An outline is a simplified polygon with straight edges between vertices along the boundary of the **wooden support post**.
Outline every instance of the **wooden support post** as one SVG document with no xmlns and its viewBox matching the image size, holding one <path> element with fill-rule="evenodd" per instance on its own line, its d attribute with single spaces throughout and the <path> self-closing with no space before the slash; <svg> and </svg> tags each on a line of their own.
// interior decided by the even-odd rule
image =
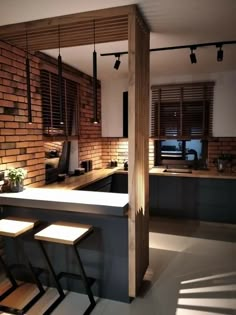
<svg viewBox="0 0 236 315">
<path fill-rule="evenodd" d="M 149 165 L 149 75 L 149 42 L 150 34 L 136 7 L 133 13 L 129 15 L 128 27 L 129 51 L 129 110 L 129 154 L 128 152 L 129 160 L 128 181 L 129 203 L 130 207 L 129 212 L 129 296 L 135 297 L 142 283 L 143 277 L 148 266 L 149 262 L 149 233 L 148 229 L 149 219 L 149 177 L 148 173 Z"/>
</svg>

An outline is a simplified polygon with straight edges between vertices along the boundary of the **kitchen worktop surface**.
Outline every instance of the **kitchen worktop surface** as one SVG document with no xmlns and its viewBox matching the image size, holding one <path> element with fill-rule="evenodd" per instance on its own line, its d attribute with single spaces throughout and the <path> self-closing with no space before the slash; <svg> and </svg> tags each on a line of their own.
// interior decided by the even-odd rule
<svg viewBox="0 0 236 315">
<path fill-rule="evenodd" d="M 49 188 L 30 188 L 26 187 L 22 192 L 14 193 L 0 193 L 0 205 L 36 208 L 51 210 L 56 210 L 71 211 L 85 213 L 101 214 L 106 215 L 122 216 L 126 214 L 128 207 L 128 194 L 107 193 L 103 192 L 91 191 L 67 190 L 53 190 Z"/>
<path fill-rule="evenodd" d="M 23 192 L 15 193 L 0 193 L 0 205 L 7 205 L 27 207 L 39 207 L 43 209 L 65 210 L 88 213 L 93 213 L 120 216 L 126 215 L 128 208 L 128 194 L 121 194 L 96 191 L 89 191 L 79 190 L 87 185 L 107 177 L 116 173 L 129 173 L 121 168 L 116 167 L 116 168 L 97 169 L 79 176 L 75 176 L 67 177 L 64 181 L 51 184 L 38 188 L 26 187 Z M 156 167 L 149 170 L 149 175 L 182 177 L 199 178 L 232 179 L 236 179 L 236 173 L 224 172 L 218 172 L 215 170 L 192 170 L 192 173 L 181 172 L 177 169 L 168 170 L 168 172 L 164 172 L 165 168 L 161 167 Z"/>
<path fill-rule="evenodd" d="M 121 216 L 126 215 L 128 208 L 128 194 L 108 193 L 104 192 L 75 190 L 74 189 L 83 187 L 87 184 L 106 177 L 113 174 L 117 169 L 104 169 L 100 170 L 95 170 L 80 176 L 67 177 L 64 182 L 55 183 L 39 188 L 26 187 L 22 192 L 14 193 L 0 193 L 0 204 L 3 205 L 38 208 L 53 210 L 75 211 L 76 212 L 108 215 Z"/>
<path fill-rule="evenodd" d="M 89 184 L 91 184 L 96 181 L 102 179 L 115 173 L 115 172 L 120 169 L 118 167 L 114 168 L 95 169 L 84 174 L 79 176 L 75 176 L 67 177 L 64 181 L 60 182 L 56 182 L 48 185 L 43 186 L 43 188 L 57 189 L 70 190 L 76 189 L 80 189 L 84 187 Z"/>
<path fill-rule="evenodd" d="M 236 173 L 231 172 L 227 171 L 223 172 L 219 172 L 216 170 L 191 170 L 191 173 L 187 172 L 187 170 L 176 169 L 174 168 L 170 169 L 166 172 L 164 167 L 155 167 L 151 169 L 150 168 L 149 174 L 163 176 L 167 176 L 186 177 L 198 178 L 202 178 L 229 179 L 236 179 Z"/>
<path fill-rule="evenodd" d="M 117 167 L 115 168 L 107 168 L 94 170 L 79 176 L 67 177 L 64 181 L 46 185 L 43 188 L 70 190 L 77 189 L 83 189 L 86 185 L 91 184 L 99 180 L 107 177 L 116 173 L 128 174 L 128 171 L 126 171 L 122 168 Z M 153 175 L 162 176 L 188 177 L 195 178 L 200 178 L 231 179 L 236 179 L 236 173 L 228 172 L 219 172 L 216 170 L 191 170 L 191 173 L 187 173 L 186 169 L 182 170 L 173 168 L 168 170 L 168 172 L 165 171 L 165 167 L 154 167 L 149 170 L 149 174 Z"/>
</svg>

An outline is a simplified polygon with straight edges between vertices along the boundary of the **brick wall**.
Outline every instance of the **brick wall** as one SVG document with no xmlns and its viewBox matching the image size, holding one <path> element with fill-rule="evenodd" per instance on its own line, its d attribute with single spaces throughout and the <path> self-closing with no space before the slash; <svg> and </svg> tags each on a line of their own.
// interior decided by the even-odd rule
<svg viewBox="0 0 236 315">
<path fill-rule="evenodd" d="M 115 160 L 118 162 L 118 166 L 123 167 L 124 160 L 128 160 L 128 141 L 127 139 L 119 138 L 102 138 L 102 166 L 105 167 L 109 166 L 111 160 Z M 153 167 L 154 163 L 154 144 L 153 140 L 149 140 L 149 168 Z"/>
<path fill-rule="evenodd" d="M 39 58 L 30 55 L 31 79 L 32 114 L 33 120 L 32 125 L 28 124 L 27 111 L 26 84 L 25 61 L 25 52 L 8 44 L 0 42 L 0 170 L 4 170 L 15 167 L 22 167 L 27 170 L 27 177 L 25 181 L 26 186 L 30 184 L 35 186 L 42 185 L 45 177 L 44 162 L 44 153 L 42 137 L 42 125 L 41 102 L 41 97 L 39 93 L 40 80 L 39 79 Z"/>
<path fill-rule="evenodd" d="M 121 138 L 102 138 L 102 167 L 108 167 L 111 160 L 117 160 L 118 166 L 123 167 L 123 163 L 125 159 L 128 159 L 128 140 Z M 209 168 L 215 168 L 214 162 L 213 164 L 214 159 L 218 158 L 220 154 L 231 154 L 236 157 L 236 137 L 223 137 L 221 138 L 214 138 L 208 142 L 208 158 Z M 149 168 L 153 167 L 154 163 L 154 141 L 150 139 L 149 142 Z"/>
<path fill-rule="evenodd" d="M 215 167 L 213 161 L 214 163 L 214 159 L 218 158 L 220 154 L 231 154 L 235 156 L 236 158 L 236 137 L 223 137 L 221 138 L 215 138 L 209 141 L 208 144 L 208 160 L 209 166 L 210 168 Z"/>
<path fill-rule="evenodd" d="M 93 124 L 91 121 L 93 117 L 93 95 L 92 78 L 87 76 L 83 76 L 80 81 L 80 98 L 79 129 L 79 139 L 78 143 L 79 149 L 79 162 L 86 160 L 93 160 L 93 168 L 102 168 L 102 150 L 101 127 L 101 123 L 97 124 Z M 98 117 L 101 122 L 101 89 L 99 84 L 97 91 L 97 99 Z"/>
<path fill-rule="evenodd" d="M 22 167 L 27 170 L 27 177 L 25 180 L 25 185 L 40 186 L 44 184 L 45 180 L 45 166 L 44 164 L 45 152 L 50 146 L 48 143 L 44 144 L 42 133 L 42 109 L 40 91 L 40 61 L 48 62 L 56 66 L 56 60 L 40 53 L 34 56 L 30 56 L 31 79 L 32 112 L 33 124 L 28 124 L 27 113 L 26 83 L 25 62 L 25 52 L 6 43 L 0 42 L 0 170 L 5 170 L 14 167 Z M 79 161 L 92 159 L 94 168 L 102 167 L 102 155 L 101 124 L 95 125 L 90 122 L 93 116 L 93 99 L 92 78 L 85 74 L 66 65 L 62 65 L 65 71 L 77 76 L 79 83 L 79 99 L 80 111 L 79 116 L 80 124 L 78 146 L 79 144 Z M 101 105 L 101 96 L 100 83 L 98 83 L 98 115 L 100 119 Z"/>
<path fill-rule="evenodd" d="M 111 160 L 115 160 L 118 162 L 118 166 L 123 167 L 124 160 L 128 160 L 128 141 L 127 139 L 119 138 L 103 138 L 102 141 L 102 158 L 103 158 L 102 162 L 103 162 L 102 166 L 105 167 L 109 166 Z"/>
</svg>

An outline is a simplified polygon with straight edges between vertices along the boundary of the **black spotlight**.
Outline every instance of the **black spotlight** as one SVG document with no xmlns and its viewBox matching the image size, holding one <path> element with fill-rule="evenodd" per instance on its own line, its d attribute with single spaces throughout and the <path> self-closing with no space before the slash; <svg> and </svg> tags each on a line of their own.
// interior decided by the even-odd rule
<svg viewBox="0 0 236 315">
<path fill-rule="evenodd" d="M 223 61 L 223 53 L 222 46 L 219 46 L 219 50 L 217 52 L 217 61 L 219 62 Z"/>
<path fill-rule="evenodd" d="M 191 51 L 190 58 L 192 64 L 195 63 L 197 63 L 197 61 L 195 53 L 192 51 L 197 48 L 193 47 L 190 47 Z"/>
<path fill-rule="evenodd" d="M 114 69 L 118 70 L 121 62 L 120 59 L 120 54 L 116 54 L 115 57 L 117 58 L 114 65 Z"/>
</svg>

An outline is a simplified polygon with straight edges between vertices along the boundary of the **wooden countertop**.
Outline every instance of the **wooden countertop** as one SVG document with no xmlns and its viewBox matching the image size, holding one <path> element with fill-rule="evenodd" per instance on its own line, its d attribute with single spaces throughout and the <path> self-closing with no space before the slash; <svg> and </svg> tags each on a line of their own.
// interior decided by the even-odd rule
<svg viewBox="0 0 236 315">
<path fill-rule="evenodd" d="M 43 188 L 58 189 L 69 190 L 80 189 L 86 186 L 87 185 L 97 181 L 113 174 L 120 169 L 118 167 L 114 168 L 100 169 L 91 171 L 79 176 L 74 176 L 68 177 L 67 176 L 65 180 L 61 182 L 57 182 L 43 186 Z"/>
<path fill-rule="evenodd" d="M 58 189 L 69 190 L 80 189 L 99 180 L 111 175 L 115 173 L 120 173 L 127 174 L 129 173 L 121 168 L 117 167 L 116 168 L 100 169 L 91 171 L 82 175 L 78 176 L 67 177 L 64 181 L 60 182 L 55 182 L 55 183 L 43 186 L 42 188 L 47 189 Z M 165 172 L 164 173 L 165 167 L 155 167 L 149 170 L 149 174 L 153 175 L 162 176 L 188 177 L 196 178 L 200 178 L 231 179 L 236 179 L 236 173 L 232 173 L 224 172 L 220 173 L 215 170 L 192 170 L 192 173 Z"/>
<path fill-rule="evenodd" d="M 236 173 L 228 172 L 219 172 L 215 170 L 192 170 L 192 173 L 188 173 L 174 172 L 176 171 L 170 172 L 164 172 L 165 168 L 161 167 L 155 167 L 149 170 L 149 174 L 161 176 L 169 176 L 182 177 L 199 178 L 218 179 L 236 179 Z"/>
</svg>

